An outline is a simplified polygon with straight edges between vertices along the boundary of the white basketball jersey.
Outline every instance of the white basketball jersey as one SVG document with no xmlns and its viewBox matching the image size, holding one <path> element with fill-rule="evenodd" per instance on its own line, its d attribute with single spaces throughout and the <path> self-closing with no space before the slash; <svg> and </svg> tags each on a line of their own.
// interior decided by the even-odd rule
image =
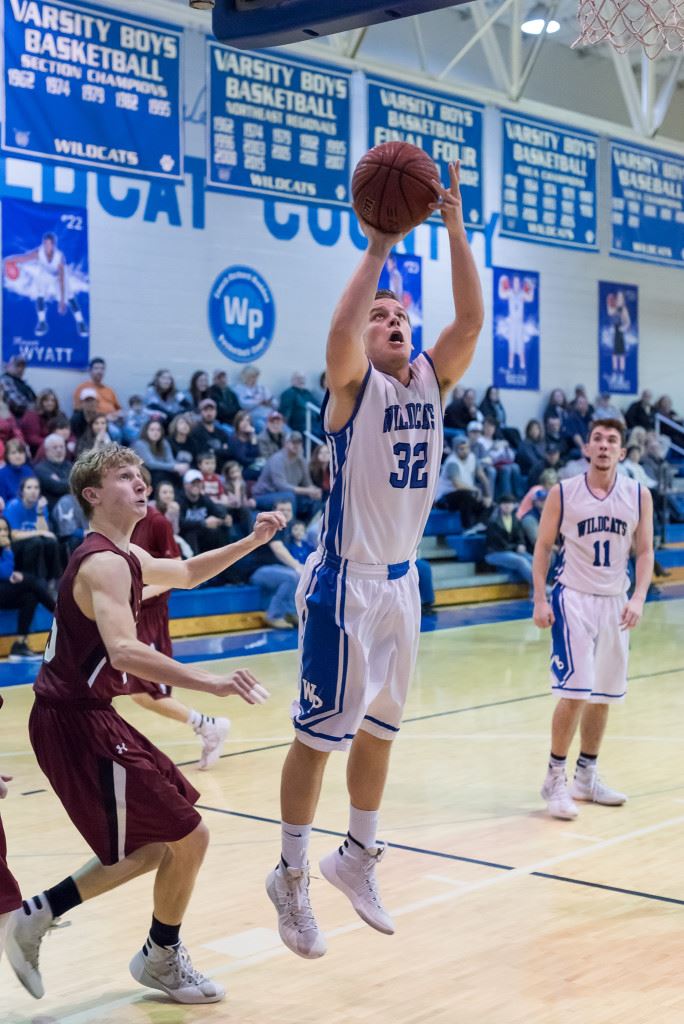
<svg viewBox="0 0 684 1024">
<path fill-rule="evenodd" d="M 52 260 L 48 259 L 44 244 L 42 242 L 38 249 L 38 262 L 42 270 L 48 273 L 55 275 L 59 272 L 59 268 L 64 265 L 64 258 L 62 252 L 55 247 L 53 251 Z"/>
<path fill-rule="evenodd" d="M 618 474 L 611 490 L 604 499 L 597 498 L 589 488 L 585 473 L 559 483 L 561 498 L 560 533 L 563 539 L 556 575 L 557 581 L 571 589 L 596 595 L 619 595 L 625 592 L 629 584 L 627 565 L 632 545 L 633 535 L 639 522 L 641 498 L 640 485 L 629 477 Z"/>
<path fill-rule="evenodd" d="M 323 420 L 332 456 L 331 473 L 331 491 L 322 522 L 321 543 L 325 550 L 344 559 L 371 564 L 395 564 L 413 559 L 433 503 L 440 467 L 443 442 L 443 421 L 440 391 L 431 358 L 423 352 L 410 365 L 410 381 L 406 386 L 370 365 L 350 421 L 337 433 L 328 432 L 327 397 L 323 407 Z"/>
</svg>

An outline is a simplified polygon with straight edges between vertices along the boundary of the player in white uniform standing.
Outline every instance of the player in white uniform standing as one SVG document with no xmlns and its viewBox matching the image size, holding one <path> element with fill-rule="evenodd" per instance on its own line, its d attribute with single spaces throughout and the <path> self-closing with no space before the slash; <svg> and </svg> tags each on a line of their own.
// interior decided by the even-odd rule
<svg viewBox="0 0 684 1024">
<path fill-rule="evenodd" d="M 68 308 L 74 317 L 79 335 L 85 338 L 88 334 L 88 327 L 76 297 L 71 292 L 68 269 L 63 252 L 58 248 L 56 235 L 52 232 L 45 232 L 38 248 L 22 254 L 8 257 L 5 261 L 6 274 L 9 267 L 27 264 L 31 267 L 30 273 L 32 278 L 31 291 L 35 297 L 37 320 L 35 331 L 36 337 L 41 337 L 48 333 L 49 327 L 47 320 L 47 302 L 57 301 L 60 315 L 64 315 Z"/>
<path fill-rule="evenodd" d="M 370 244 L 334 311 L 327 342 L 326 375 L 329 390 L 322 414 L 332 457 L 332 486 L 322 525 L 320 545 L 304 567 L 296 598 L 300 617 L 300 692 L 294 715 L 296 735 L 285 762 L 281 782 L 282 858 L 267 879 L 267 893 L 277 908 L 280 937 L 293 952 L 308 959 L 322 956 L 327 948 L 309 903 L 308 843 L 329 751 L 351 749 L 346 772 L 350 803 L 349 832 L 344 844 L 320 861 L 324 877 L 348 896 L 357 912 L 369 925 L 389 935 L 394 929 L 376 888 L 375 868 L 386 848 L 377 838 L 378 815 L 386 779 L 392 742 L 398 733 L 417 650 L 421 609 L 414 556 L 433 502 L 442 454 L 442 398 L 463 375 L 472 358 L 484 315 L 480 283 L 463 224 L 457 165 L 450 166 L 451 189 L 440 188 L 439 208 L 448 232 L 456 319 L 444 329 L 434 347 L 411 362 L 411 327 L 402 304 L 388 291 L 377 292 L 379 276 L 392 247 L 401 237 L 382 234 L 361 222 Z"/>
<path fill-rule="evenodd" d="M 640 620 L 653 570 L 653 518 L 651 493 L 631 478 L 617 474 L 617 464 L 625 458 L 624 426 L 619 420 L 595 420 L 583 451 L 590 464 L 587 472 L 555 485 L 549 492 L 542 515 L 534 555 L 534 623 L 541 628 L 552 627 L 552 690 L 560 699 L 553 715 L 550 762 L 542 793 L 552 817 L 571 820 L 579 813 L 573 799 L 614 806 L 624 804 L 626 796 L 609 788 L 597 774 L 597 760 L 611 704 L 623 702 L 627 690 L 628 633 Z M 572 785 L 568 789 L 565 770 L 567 754 L 579 723 L 580 729 L 580 752 Z M 552 549 L 559 535 L 562 542 L 550 605 L 547 600 L 545 586 Z M 636 582 L 632 598 L 627 601 L 628 579 L 627 566 L 633 544 L 636 552 Z"/>
</svg>

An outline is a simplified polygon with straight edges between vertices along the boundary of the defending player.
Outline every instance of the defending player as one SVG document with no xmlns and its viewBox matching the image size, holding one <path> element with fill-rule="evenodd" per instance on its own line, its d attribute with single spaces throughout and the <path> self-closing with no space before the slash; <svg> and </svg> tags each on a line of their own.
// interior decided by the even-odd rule
<svg viewBox="0 0 684 1024">
<path fill-rule="evenodd" d="M 623 423 L 608 418 L 594 422 L 583 451 L 590 464 L 587 472 L 555 485 L 549 492 L 542 515 L 534 555 L 534 623 L 541 628 L 552 627 L 552 691 L 560 698 L 553 716 L 549 767 L 541 793 L 553 817 L 571 820 L 579 813 L 573 799 L 614 806 L 624 804 L 626 796 L 609 788 L 597 774 L 597 760 L 611 704 L 623 702 L 627 690 L 628 632 L 639 623 L 653 570 L 653 521 L 651 493 L 634 480 L 617 472 L 618 464 L 625 456 Z M 567 754 L 579 723 L 581 748 L 572 785 L 568 790 L 565 771 Z M 550 606 L 547 601 L 545 586 L 552 549 L 559 534 L 562 542 Z M 632 598 L 627 600 L 629 582 L 627 567 L 633 542 L 636 550 L 636 582 Z"/>
<path fill-rule="evenodd" d="M 237 695 L 250 704 L 261 703 L 268 694 L 248 671 L 239 670 L 226 679 L 175 661 L 138 640 L 136 634 L 143 584 L 189 589 L 212 577 L 274 535 L 284 525 L 280 513 L 263 513 L 257 519 L 253 534 L 237 543 L 183 561 L 156 559 L 128 542 L 134 527 L 146 512 L 145 484 L 139 471 L 140 458 L 129 449 L 113 445 L 81 455 L 71 474 L 71 489 L 91 522 L 92 530 L 72 556 L 61 582 L 54 621 L 35 687 L 35 701 L 29 720 L 30 739 L 40 765 L 72 821 L 97 856 L 58 884 L 28 900 L 11 916 L 6 952 L 20 980 L 36 999 L 44 994 L 38 959 L 41 939 L 56 918 L 80 903 L 112 889 L 145 872 L 155 870 L 153 925 L 142 949 L 129 965 L 134 979 L 183 1003 L 215 1002 L 223 998 L 224 989 L 194 969 L 178 934 L 208 843 L 209 832 L 194 807 L 199 795 L 168 758 L 116 713 L 110 699 L 126 691 L 127 674 L 222 696 Z"/>
<path fill-rule="evenodd" d="M 439 187 L 441 212 L 448 232 L 456 319 L 443 330 L 433 349 L 410 362 L 412 329 L 403 306 L 389 291 L 376 292 L 381 269 L 398 237 L 387 236 L 361 223 L 370 244 L 334 312 L 327 343 L 326 375 L 329 391 L 323 406 L 323 421 L 332 454 L 333 485 L 322 522 L 320 548 L 307 561 L 296 595 L 300 622 L 300 695 L 294 722 L 296 736 L 285 761 L 281 782 L 282 857 L 267 879 L 267 892 L 277 910 L 282 941 L 298 955 L 311 959 L 325 954 L 326 944 L 314 918 L 309 899 L 308 842 L 329 752 L 351 748 L 346 775 L 350 799 L 349 835 L 342 846 L 320 861 L 324 877 L 348 896 L 360 917 L 377 930 L 391 935 L 394 925 L 383 907 L 376 887 L 375 870 L 386 848 L 377 838 L 378 816 L 393 742 L 400 725 L 419 637 L 420 607 L 415 555 L 434 497 L 442 453 L 442 399 L 470 364 L 483 319 L 480 283 L 463 225 L 457 166 L 450 166 L 451 189 Z"/>
</svg>

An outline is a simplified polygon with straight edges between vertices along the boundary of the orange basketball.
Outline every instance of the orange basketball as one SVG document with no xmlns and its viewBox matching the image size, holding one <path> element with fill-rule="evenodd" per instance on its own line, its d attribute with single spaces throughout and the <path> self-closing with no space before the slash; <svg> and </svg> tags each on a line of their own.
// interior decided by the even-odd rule
<svg viewBox="0 0 684 1024">
<path fill-rule="evenodd" d="M 10 280 L 16 280 L 19 276 L 19 269 L 16 263 L 8 260 L 5 264 L 5 271 L 6 277 Z"/>
<path fill-rule="evenodd" d="M 434 162 L 427 154 L 417 147 L 405 142 L 389 142 L 377 146 L 368 151 L 357 164 L 352 181 L 353 206 L 359 218 L 382 232 L 390 234 L 405 233 L 424 221 L 430 214 L 429 206 L 438 199 L 438 194 L 432 182 L 439 179 L 439 172 Z"/>
</svg>

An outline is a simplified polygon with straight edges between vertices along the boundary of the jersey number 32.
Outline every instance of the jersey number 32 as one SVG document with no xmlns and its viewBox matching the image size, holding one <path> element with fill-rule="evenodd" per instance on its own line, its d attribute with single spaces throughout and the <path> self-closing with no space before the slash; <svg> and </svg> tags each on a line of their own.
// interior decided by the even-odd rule
<svg viewBox="0 0 684 1024">
<path fill-rule="evenodd" d="M 389 481 L 393 487 L 402 489 L 408 486 L 413 489 L 426 488 L 428 483 L 428 473 L 426 469 L 428 458 L 428 442 L 419 442 L 412 447 L 407 443 L 396 443 L 392 449 L 397 459 L 397 471 L 390 474 Z"/>
</svg>

